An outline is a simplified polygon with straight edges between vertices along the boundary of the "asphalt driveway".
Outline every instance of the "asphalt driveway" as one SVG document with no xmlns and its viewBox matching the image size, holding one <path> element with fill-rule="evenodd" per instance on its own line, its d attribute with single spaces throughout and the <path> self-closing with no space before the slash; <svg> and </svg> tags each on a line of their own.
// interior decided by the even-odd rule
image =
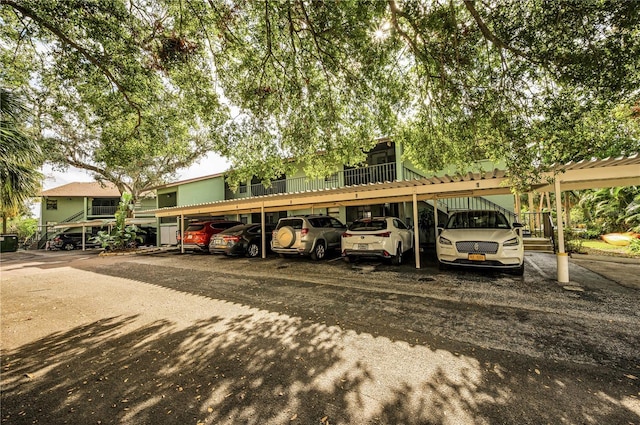
<svg viewBox="0 0 640 425">
<path fill-rule="evenodd" d="M 422 270 L 371 263 L 346 264 L 339 260 L 318 263 L 305 259 L 250 259 L 164 253 L 151 256 L 98 257 L 95 252 L 3 253 L 1 284 L 2 423 L 237 424 L 529 424 L 550 423 L 583 424 L 640 424 L 639 292 L 572 263 L 572 286 L 564 288 L 553 281 L 552 261 L 540 255 L 529 255 L 525 277 L 490 272 L 438 271 L 431 262 Z"/>
</svg>

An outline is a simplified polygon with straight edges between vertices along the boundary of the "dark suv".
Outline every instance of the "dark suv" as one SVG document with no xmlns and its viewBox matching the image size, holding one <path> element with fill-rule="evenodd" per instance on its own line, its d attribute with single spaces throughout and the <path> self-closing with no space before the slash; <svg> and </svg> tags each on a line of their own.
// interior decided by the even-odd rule
<svg viewBox="0 0 640 425">
<path fill-rule="evenodd" d="M 50 248 L 57 249 L 71 250 L 76 249 L 82 249 L 82 232 L 74 233 L 68 232 L 70 233 L 60 233 L 55 235 L 50 241 Z M 100 244 L 96 242 L 90 241 L 93 236 L 91 233 L 85 233 L 85 247 L 87 248 L 100 246 Z"/>
<path fill-rule="evenodd" d="M 308 255 L 315 260 L 322 260 L 326 255 L 327 250 L 336 249 L 340 250 L 342 233 L 346 231 L 346 226 L 335 218 L 329 216 L 313 215 L 307 215 L 305 216 L 293 216 L 280 219 L 273 233 L 271 244 L 272 251 L 276 252 L 282 256 L 288 254 Z"/>
</svg>

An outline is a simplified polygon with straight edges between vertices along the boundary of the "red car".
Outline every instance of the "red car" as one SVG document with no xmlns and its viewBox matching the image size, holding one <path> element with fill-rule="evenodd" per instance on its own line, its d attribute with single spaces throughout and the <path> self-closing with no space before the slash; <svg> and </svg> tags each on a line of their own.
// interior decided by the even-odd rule
<svg viewBox="0 0 640 425">
<path fill-rule="evenodd" d="M 212 235 L 216 234 L 231 227 L 242 224 L 243 223 L 237 221 L 217 220 L 207 220 L 205 221 L 196 221 L 190 223 L 185 231 L 184 244 L 184 249 L 197 251 L 208 252 L 209 248 L 209 245 Z M 178 235 L 178 241 L 180 244 L 180 235 Z"/>
</svg>

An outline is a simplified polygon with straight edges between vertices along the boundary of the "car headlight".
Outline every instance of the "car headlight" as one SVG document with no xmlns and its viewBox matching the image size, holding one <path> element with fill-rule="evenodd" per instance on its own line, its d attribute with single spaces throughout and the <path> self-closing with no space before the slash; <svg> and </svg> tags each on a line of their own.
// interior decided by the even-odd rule
<svg viewBox="0 0 640 425">
<path fill-rule="evenodd" d="M 452 244 L 450 240 L 441 236 L 439 238 L 439 243 L 442 245 L 452 245 Z"/>
<path fill-rule="evenodd" d="M 508 240 L 503 243 L 503 246 L 515 246 L 519 245 L 519 241 L 518 237 L 514 237 L 514 238 Z"/>
</svg>

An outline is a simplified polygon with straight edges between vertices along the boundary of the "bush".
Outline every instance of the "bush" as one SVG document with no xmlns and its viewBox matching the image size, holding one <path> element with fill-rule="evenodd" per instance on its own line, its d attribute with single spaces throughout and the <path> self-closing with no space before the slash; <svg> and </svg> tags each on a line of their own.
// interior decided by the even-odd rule
<svg viewBox="0 0 640 425">
<path fill-rule="evenodd" d="M 118 209 L 115 214 L 116 224 L 111 232 L 99 231 L 96 237 L 92 240 L 99 243 L 107 250 L 124 250 L 135 246 L 144 239 L 137 233 L 146 233 L 134 225 L 127 226 L 126 221 L 129 211 L 133 211 L 133 206 L 131 203 L 131 194 L 124 193 L 119 204 Z"/>
<path fill-rule="evenodd" d="M 585 231 L 580 233 L 579 236 L 582 239 L 586 239 L 590 240 L 595 239 L 599 239 L 599 238 L 602 233 L 601 229 L 588 229 Z"/>
<path fill-rule="evenodd" d="M 636 238 L 632 240 L 629 246 L 629 251 L 636 254 L 640 254 L 640 239 Z"/>
</svg>

